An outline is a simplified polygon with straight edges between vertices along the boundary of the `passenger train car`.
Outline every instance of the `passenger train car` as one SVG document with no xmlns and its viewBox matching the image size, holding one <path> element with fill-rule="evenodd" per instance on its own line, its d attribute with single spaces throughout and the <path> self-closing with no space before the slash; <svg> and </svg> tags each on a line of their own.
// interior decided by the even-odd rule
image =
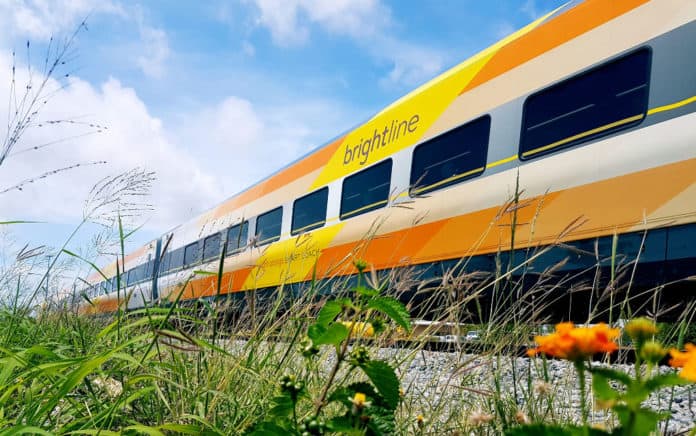
<svg viewBox="0 0 696 436">
<path fill-rule="evenodd" d="M 132 253 L 118 269 L 125 272 L 117 279 L 115 263 L 107 269 L 108 282 L 96 274 L 89 278 L 94 304 L 84 309 L 90 312 L 113 312 L 121 299 L 128 309 L 175 299 L 193 300 L 223 294 L 241 295 L 280 286 L 355 274 L 352 259 L 365 258 L 378 272 L 406 266 L 435 270 L 467 257 L 469 269 L 493 270 L 496 256 L 516 256 L 526 248 L 551 247 L 525 269 L 534 272 L 565 260 L 553 274 L 573 273 L 597 265 L 597 257 L 608 257 L 618 236 L 617 252 L 637 260 L 640 282 L 649 287 L 696 274 L 696 0 L 587 0 L 562 6 L 409 93 L 363 123 L 238 194 Z M 188 280 L 193 270 L 217 271 L 223 247 L 226 251 L 219 292 L 216 276 L 198 275 Z M 680 287 L 670 292 L 678 299 L 688 297 Z M 124 281 L 125 292 L 116 293 L 116 280 Z M 509 199 L 518 197 L 520 201 L 511 208 Z"/>
</svg>

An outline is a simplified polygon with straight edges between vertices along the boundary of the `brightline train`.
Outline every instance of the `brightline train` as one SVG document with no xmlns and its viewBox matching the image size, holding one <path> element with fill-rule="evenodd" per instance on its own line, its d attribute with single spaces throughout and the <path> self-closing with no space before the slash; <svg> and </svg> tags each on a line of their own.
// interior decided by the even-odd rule
<svg viewBox="0 0 696 436">
<path fill-rule="evenodd" d="M 128 255 L 118 267 L 123 288 L 116 292 L 116 262 L 103 269 L 109 281 L 94 273 L 88 280 L 91 303 L 81 308 L 87 313 L 105 313 L 171 301 L 178 297 L 185 300 L 274 292 L 282 283 L 299 289 L 310 280 L 329 280 L 354 274 L 353 259 L 363 258 L 379 272 L 410 266 L 430 278 L 465 258 L 468 270 L 492 271 L 502 255 L 515 264 L 525 249 L 550 248 L 524 267 L 526 274 L 540 273 L 556 264 L 553 274 L 570 276 L 597 266 L 607 267 L 612 250 L 636 262 L 635 282 L 648 288 L 696 274 L 696 0 L 589 0 L 565 4 L 402 97 L 366 121 L 240 193 Z M 220 284 L 215 275 L 191 275 L 194 270 L 218 271 L 223 246 L 226 250 Z M 688 297 L 689 286 L 663 290 L 678 302 Z M 521 193 L 519 203 L 510 208 L 510 199 Z"/>
</svg>

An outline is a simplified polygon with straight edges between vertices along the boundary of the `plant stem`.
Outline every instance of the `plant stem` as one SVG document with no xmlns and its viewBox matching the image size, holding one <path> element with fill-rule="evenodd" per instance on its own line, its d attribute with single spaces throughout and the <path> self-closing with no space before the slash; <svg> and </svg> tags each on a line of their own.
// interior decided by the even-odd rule
<svg viewBox="0 0 696 436">
<path fill-rule="evenodd" d="M 586 390 L 585 371 L 584 362 L 581 360 L 576 360 L 574 363 L 579 378 L 580 396 L 580 402 L 583 426 L 587 426 L 588 415 L 588 411 L 586 401 Z"/>
</svg>

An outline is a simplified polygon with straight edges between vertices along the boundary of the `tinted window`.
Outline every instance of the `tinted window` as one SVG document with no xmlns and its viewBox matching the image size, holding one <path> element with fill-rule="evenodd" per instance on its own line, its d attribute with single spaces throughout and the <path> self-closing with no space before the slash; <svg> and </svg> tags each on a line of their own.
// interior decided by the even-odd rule
<svg viewBox="0 0 696 436">
<path fill-rule="evenodd" d="M 258 243 L 261 244 L 269 243 L 280 239 L 282 218 L 282 206 L 257 217 L 256 228 L 256 234 L 258 238 Z"/>
<path fill-rule="evenodd" d="M 181 247 L 171 252 L 171 256 L 170 265 L 170 270 L 174 270 L 179 268 L 183 266 L 184 252 L 184 247 Z"/>
<path fill-rule="evenodd" d="M 171 253 L 172 252 L 165 252 L 162 256 L 160 261 L 159 272 L 161 274 L 165 273 L 170 269 Z"/>
<path fill-rule="evenodd" d="M 190 244 L 185 247 L 184 261 L 184 265 L 187 266 L 197 262 L 198 260 L 198 242 L 193 242 L 195 243 Z"/>
<path fill-rule="evenodd" d="M 392 163 L 391 159 L 388 159 L 349 177 L 346 178 L 343 183 L 340 216 L 341 219 L 349 218 L 384 206 L 388 203 Z"/>
<path fill-rule="evenodd" d="M 421 194 L 445 187 L 461 181 L 481 174 L 485 169 L 490 131 L 491 117 L 487 115 L 447 132 L 420 145 L 414 150 L 410 181 L 412 194 Z"/>
<path fill-rule="evenodd" d="M 215 234 L 207 237 L 204 241 L 203 255 L 203 259 L 206 260 L 213 258 L 219 255 L 221 247 L 221 236 L 220 232 Z"/>
<path fill-rule="evenodd" d="M 650 60 L 651 56 L 649 49 L 643 49 L 555 85 L 531 96 L 525 101 L 524 108 L 520 148 L 520 157 L 524 159 L 536 157 L 563 147 L 569 146 L 640 123 L 645 116 L 648 98 Z"/>
<path fill-rule="evenodd" d="M 232 254 L 236 252 L 240 249 L 246 246 L 248 237 L 248 221 L 244 221 L 243 223 L 234 226 L 228 229 L 227 238 L 227 255 Z"/>
<path fill-rule="evenodd" d="M 298 233 L 308 231 L 323 226 L 326 221 L 326 215 L 328 195 L 328 188 L 325 187 L 315 192 L 305 196 L 295 201 L 293 207 L 292 228 L 291 232 L 293 235 Z"/>
<path fill-rule="evenodd" d="M 135 277 L 135 271 L 132 269 L 128 271 L 126 275 L 126 285 L 129 286 L 133 284 Z"/>
</svg>

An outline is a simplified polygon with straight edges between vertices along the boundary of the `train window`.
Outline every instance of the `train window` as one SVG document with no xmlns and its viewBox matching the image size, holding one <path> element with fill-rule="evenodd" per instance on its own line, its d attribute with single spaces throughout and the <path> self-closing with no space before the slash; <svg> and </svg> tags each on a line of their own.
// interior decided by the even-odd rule
<svg viewBox="0 0 696 436">
<path fill-rule="evenodd" d="M 411 188 L 411 194 L 423 194 L 434 190 L 443 188 L 470 178 L 480 175 L 485 169 L 490 132 L 491 118 L 488 114 L 468 123 L 451 130 L 417 146 L 414 151 L 410 180 Z"/>
<path fill-rule="evenodd" d="M 228 229 L 227 236 L 227 255 L 229 255 L 239 251 L 239 250 L 247 245 L 248 233 L 248 221 L 244 221 L 243 223 L 233 226 Z"/>
<path fill-rule="evenodd" d="M 646 115 L 648 99 L 651 53 L 649 49 L 644 48 L 557 84 L 530 96 L 524 103 L 522 128 L 519 153 L 521 159 L 530 159 L 619 130 L 631 127 L 641 122 Z"/>
<path fill-rule="evenodd" d="M 184 258 L 184 266 L 188 266 L 197 262 L 199 259 L 198 241 L 190 244 L 185 247 Z"/>
<path fill-rule="evenodd" d="M 203 253 L 203 259 L 208 260 L 213 258 L 219 255 L 221 248 L 221 233 L 216 233 L 205 238 L 204 242 Z"/>
<path fill-rule="evenodd" d="M 183 266 L 184 254 L 184 247 L 180 247 L 172 252 L 171 255 L 170 266 L 169 270 L 175 270 Z"/>
<path fill-rule="evenodd" d="M 161 257 L 158 271 L 160 275 L 161 275 L 167 272 L 170 268 L 171 252 L 166 251 Z"/>
<path fill-rule="evenodd" d="M 328 188 L 326 187 L 298 199 L 294 202 L 291 233 L 293 235 L 311 230 L 323 226 L 326 221 L 326 216 L 328 196 Z"/>
<path fill-rule="evenodd" d="M 277 208 L 258 216 L 256 222 L 256 233 L 259 245 L 276 241 L 280 239 L 282 219 L 282 207 Z"/>
<path fill-rule="evenodd" d="M 391 158 L 384 161 L 362 171 L 346 178 L 343 182 L 340 214 L 340 218 L 345 219 L 383 207 L 388 203 L 392 164 Z"/>
<path fill-rule="evenodd" d="M 126 286 L 130 286 L 131 285 L 134 283 L 135 276 L 135 272 L 132 268 L 131 270 L 127 271 L 126 276 Z"/>
</svg>

